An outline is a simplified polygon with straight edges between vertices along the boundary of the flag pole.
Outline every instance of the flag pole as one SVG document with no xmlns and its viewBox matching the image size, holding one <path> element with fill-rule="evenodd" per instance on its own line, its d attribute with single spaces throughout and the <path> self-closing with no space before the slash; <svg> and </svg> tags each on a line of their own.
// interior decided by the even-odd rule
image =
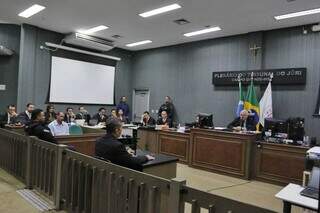
<svg viewBox="0 0 320 213">
<path fill-rule="evenodd" d="M 272 72 L 269 79 L 270 84 L 271 83 L 274 77 L 274 74 Z"/>
</svg>

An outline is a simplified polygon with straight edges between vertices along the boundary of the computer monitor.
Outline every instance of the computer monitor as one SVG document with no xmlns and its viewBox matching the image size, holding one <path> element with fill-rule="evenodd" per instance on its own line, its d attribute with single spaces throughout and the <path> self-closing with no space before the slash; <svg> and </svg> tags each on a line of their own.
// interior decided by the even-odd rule
<svg viewBox="0 0 320 213">
<path fill-rule="evenodd" d="M 274 137 L 279 133 L 289 134 L 288 133 L 288 125 L 286 121 L 287 120 L 275 119 L 271 118 L 267 118 L 265 119 L 264 128 L 264 133 L 269 131 L 270 129 L 272 134 L 271 136 Z"/>
<path fill-rule="evenodd" d="M 288 126 L 288 131 L 289 139 L 293 140 L 294 141 L 303 141 L 304 133 L 304 118 L 297 117 L 295 118 L 290 118 L 287 120 Z"/>
<path fill-rule="evenodd" d="M 213 115 L 211 114 L 199 113 L 198 116 L 199 127 L 202 128 L 212 128 L 214 126 L 213 123 Z"/>
</svg>

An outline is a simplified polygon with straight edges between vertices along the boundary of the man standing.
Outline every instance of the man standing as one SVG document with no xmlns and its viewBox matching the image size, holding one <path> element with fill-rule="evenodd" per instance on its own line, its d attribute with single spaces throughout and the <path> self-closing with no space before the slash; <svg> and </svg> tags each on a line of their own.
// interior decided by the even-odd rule
<svg viewBox="0 0 320 213">
<path fill-rule="evenodd" d="M 69 127 L 67 123 L 65 122 L 64 121 L 64 113 L 62 112 L 58 112 L 56 115 L 56 120 L 52 121 L 48 126 L 53 136 L 65 135 L 69 135 Z"/>
<path fill-rule="evenodd" d="M 23 125 L 28 126 L 31 122 L 31 115 L 34 109 L 34 105 L 32 103 L 28 103 L 26 107 L 27 107 L 26 110 L 18 115 L 18 119 Z"/>
<path fill-rule="evenodd" d="M 142 171 L 142 165 L 149 160 L 153 160 L 155 158 L 149 155 L 141 156 L 134 156 L 128 153 L 126 149 L 124 144 L 117 140 L 121 135 L 122 131 L 122 126 L 121 122 L 117 119 L 108 119 L 106 126 L 106 135 L 96 141 L 96 145 L 95 152 L 96 156 L 104 158 L 105 160 L 109 160 L 113 163 L 122 166 L 130 168 L 135 170 Z"/>
<path fill-rule="evenodd" d="M 7 108 L 7 112 L 1 116 L 0 123 L 0 127 L 2 128 L 8 125 L 13 125 L 17 123 L 18 122 L 17 118 L 18 116 L 16 112 L 16 108 L 15 105 L 8 105 Z"/>
<path fill-rule="evenodd" d="M 129 105 L 127 103 L 127 98 L 126 96 L 122 96 L 119 103 L 116 108 L 117 112 L 120 109 L 122 109 L 124 114 L 124 116 L 128 118 L 129 116 L 130 108 L 129 110 Z"/>
<path fill-rule="evenodd" d="M 241 130 L 248 131 L 255 131 L 256 129 L 256 125 L 252 116 L 249 116 L 249 112 L 247 110 L 243 110 L 240 112 L 240 116 L 236 118 L 228 125 L 228 129 L 231 129 L 237 131 L 243 131 Z"/>
<path fill-rule="evenodd" d="M 45 123 L 45 117 L 44 112 L 40 109 L 34 109 L 32 112 L 31 118 L 31 122 L 29 126 L 28 126 L 26 130 L 29 136 L 35 136 L 42 140 L 54 143 L 56 143 L 56 140 L 51 133 L 50 129 L 48 127 Z"/>
<path fill-rule="evenodd" d="M 171 120 L 175 119 L 174 118 L 174 106 L 172 102 L 172 100 L 170 96 L 166 96 L 165 99 L 165 103 L 160 106 L 158 113 L 159 117 L 161 117 L 161 115 L 162 111 L 166 111 L 168 115 L 168 118 Z"/>
</svg>

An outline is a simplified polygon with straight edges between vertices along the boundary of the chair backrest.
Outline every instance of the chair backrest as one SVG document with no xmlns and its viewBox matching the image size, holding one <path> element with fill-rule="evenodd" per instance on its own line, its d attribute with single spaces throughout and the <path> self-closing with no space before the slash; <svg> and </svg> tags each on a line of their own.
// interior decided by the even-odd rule
<svg viewBox="0 0 320 213">
<path fill-rule="evenodd" d="M 71 125 L 69 128 L 69 134 L 72 135 L 82 135 L 83 133 L 82 128 L 79 126 L 75 125 Z"/>
</svg>

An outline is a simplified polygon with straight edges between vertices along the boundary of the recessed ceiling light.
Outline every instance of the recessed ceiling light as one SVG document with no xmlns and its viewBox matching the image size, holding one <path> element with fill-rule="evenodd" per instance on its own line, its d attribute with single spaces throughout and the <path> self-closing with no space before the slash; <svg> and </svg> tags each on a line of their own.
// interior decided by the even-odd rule
<svg viewBox="0 0 320 213">
<path fill-rule="evenodd" d="M 101 26 L 97 26 L 86 30 L 81 30 L 78 32 L 85 34 L 89 34 L 104 30 L 110 28 L 108 27 L 103 25 L 99 25 Z"/>
<path fill-rule="evenodd" d="M 275 16 L 274 18 L 277 20 L 279 20 L 291 18 L 302 16 L 310 15 L 320 13 L 320 8 L 315 9 L 309 10 L 308 10 L 292 13 L 287 14 L 283 15 Z"/>
<path fill-rule="evenodd" d="M 147 44 L 153 42 L 150 40 L 146 40 L 137 42 L 134 43 L 126 44 L 127 47 L 132 47 L 140 45 Z"/>
<path fill-rule="evenodd" d="M 178 4 L 173 4 L 166 6 L 156 9 L 149 11 L 139 14 L 139 16 L 144 17 L 144 18 L 152 16 L 163 13 L 174 10 L 181 8 L 182 7 Z"/>
<path fill-rule="evenodd" d="M 25 10 L 18 14 L 19 16 L 24 18 L 28 18 L 36 14 L 45 9 L 45 7 L 37 4 L 34 4 L 34 5 Z"/>
<path fill-rule="evenodd" d="M 184 34 L 184 36 L 189 37 L 198 35 L 212 32 L 220 31 L 221 29 L 221 28 L 217 26 L 217 27 L 206 28 L 206 29 L 201 30 L 188 33 Z"/>
</svg>

